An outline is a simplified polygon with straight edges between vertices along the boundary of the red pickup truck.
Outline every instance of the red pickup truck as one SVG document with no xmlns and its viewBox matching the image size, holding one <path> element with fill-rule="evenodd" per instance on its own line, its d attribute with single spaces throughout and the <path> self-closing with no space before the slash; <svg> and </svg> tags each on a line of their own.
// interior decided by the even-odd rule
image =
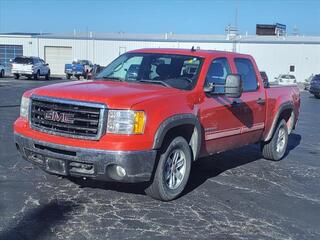
<svg viewBox="0 0 320 240">
<path fill-rule="evenodd" d="M 190 173 L 192 163 L 201 157 L 255 143 L 260 143 L 263 156 L 268 159 L 279 160 L 285 155 L 289 133 L 294 129 L 299 115 L 300 95 L 297 86 L 265 87 L 255 62 L 251 56 L 242 54 L 218 51 L 175 49 L 142 49 L 128 52 L 120 56 L 104 69 L 95 80 L 83 82 L 69 82 L 42 87 L 25 92 L 22 98 L 20 116 L 14 124 L 14 132 L 16 147 L 24 158 L 49 173 L 66 176 L 89 178 L 107 181 L 136 182 L 147 182 L 146 193 L 154 198 L 166 201 L 177 198 L 186 186 Z"/>
</svg>

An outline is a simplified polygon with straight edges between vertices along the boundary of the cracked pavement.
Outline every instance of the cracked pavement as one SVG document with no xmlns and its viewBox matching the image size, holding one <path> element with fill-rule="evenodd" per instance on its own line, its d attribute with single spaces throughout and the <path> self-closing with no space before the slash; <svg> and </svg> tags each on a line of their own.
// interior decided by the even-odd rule
<svg viewBox="0 0 320 240">
<path fill-rule="evenodd" d="M 89 239 L 252 239 L 304 239 L 313 240 L 320 239 L 320 146 L 319 138 L 320 102 L 307 92 L 302 92 L 302 100 L 301 113 L 298 127 L 289 138 L 289 151 L 286 157 L 278 163 L 262 159 L 258 146 L 253 145 L 201 159 L 193 165 L 190 181 L 183 196 L 175 201 L 166 203 L 153 200 L 144 194 L 143 184 L 128 184 L 96 182 L 91 180 L 74 179 L 70 180 L 56 176 L 47 174 L 21 158 L 15 148 L 13 141 L 12 124 L 18 116 L 21 95 L 27 89 L 59 81 L 41 81 L 0 79 L 0 239 L 33 239 L 70 239 L 74 240 Z"/>
</svg>

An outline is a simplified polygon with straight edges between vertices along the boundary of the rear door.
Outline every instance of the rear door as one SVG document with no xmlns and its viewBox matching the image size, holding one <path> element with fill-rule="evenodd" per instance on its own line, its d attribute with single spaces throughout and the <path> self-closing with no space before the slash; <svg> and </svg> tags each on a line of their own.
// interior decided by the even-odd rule
<svg viewBox="0 0 320 240">
<path fill-rule="evenodd" d="M 233 62 L 235 66 L 237 72 L 241 77 L 243 85 L 243 92 L 241 97 L 239 100 L 239 119 L 242 124 L 241 132 L 242 138 L 241 140 L 243 144 L 247 144 L 254 143 L 260 140 L 263 132 L 265 119 L 265 94 L 264 87 L 259 85 L 259 78 L 257 66 L 254 63 L 250 58 L 241 57 L 239 58 L 234 58 Z"/>
</svg>

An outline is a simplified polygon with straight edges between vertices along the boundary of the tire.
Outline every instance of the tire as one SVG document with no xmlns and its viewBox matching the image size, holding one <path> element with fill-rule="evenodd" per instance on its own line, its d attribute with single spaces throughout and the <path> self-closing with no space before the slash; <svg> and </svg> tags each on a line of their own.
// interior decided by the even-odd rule
<svg viewBox="0 0 320 240">
<path fill-rule="evenodd" d="M 66 74 L 66 78 L 69 79 L 71 78 L 71 74 Z"/>
<path fill-rule="evenodd" d="M 45 79 L 48 80 L 50 79 L 50 71 L 47 71 L 49 72 L 45 75 Z"/>
<path fill-rule="evenodd" d="M 314 94 L 315 98 L 320 99 L 320 93 L 316 94 Z"/>
<path fill-rule="evenodd" d="M 0 78 L 4 77 L 4 70 L 1 70 L 0 73 Z"/>
<path fill-rule="evenodd" d="M 182 193 L 188 181 L 190 173 L 192 161 L 192 157 L 190 147 L 187 142 L 183 137 L 176 137 L 171 141 L 169 145 L 162 150 L 152 182 L 145 190 L 146 194 L 155 199 L 163 201 L 169 201 L 179 197 Z M 182 178 L 178 180 L 178 174 Z M 176 166 L 177 163 L 182 166 Z"/>
<path fill-rule="evenodd" d="M 80 80 L 80 75 L 76 75 L 75 77 L 79 80 Z"/>
<path fill-rule="evenodd" d="M 270 141 L 261 143 L 262 153 L 263 157 L 270 160 L 277 161 L 281 160 L 285 154 L 287 148 L 288 140 L 288 130 L 287 125 L 285 120 L 281 120 L 278 125 Z"/>
<path fill-rule="evenodd" d="M 20 75 L 18 74 L 14 74 L 14 79 L 19 79 L 20 77 Z"/>
<path fill-rule="evenodd" d="M 40 72 L 38 70 L 36 74 L 35 73 L 33 77 L 35 81 L 36 80 L 40 77 Z"/>
</svg>

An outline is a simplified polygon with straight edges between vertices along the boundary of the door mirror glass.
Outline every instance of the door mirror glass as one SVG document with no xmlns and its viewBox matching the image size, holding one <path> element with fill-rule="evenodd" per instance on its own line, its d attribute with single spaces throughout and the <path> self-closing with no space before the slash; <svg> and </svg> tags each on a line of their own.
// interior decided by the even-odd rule
<svg viewBox="0 0 320 240">
<path fill-rule="evenodd" d="M 233 98 L 237 98 L 241 97 L 242 93 L 242 82 L 240 76 L 241 75 L 231 74 L 227 76 L 225 86 L 225 95 L 228 97 Z"/>
</svg>

